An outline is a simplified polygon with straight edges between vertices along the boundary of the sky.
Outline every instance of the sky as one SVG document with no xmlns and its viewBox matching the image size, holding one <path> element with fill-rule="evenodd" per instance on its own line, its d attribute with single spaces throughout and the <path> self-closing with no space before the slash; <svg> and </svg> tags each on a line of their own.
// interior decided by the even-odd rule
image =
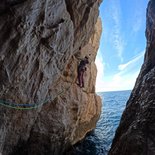
<svg viewBox="0 0 155 155">
<path fill-rule="evenodd" d="M 145 30 L 146 28 L 146 11 L 148 0 L 103 0 L 103 1 L 100 7 L 100 16 L 102 20 L 102 33 L 99 50 L 97 56 L 95 63 L 96 63 L 98 71 L 96 82 L 96 92 L 110 91 L 125 90 L 129 90 L 133 89 L 136 79 L 140 71 L 141 66 L 144 60 L 144 54 L 146 46 Z"/>
</svg>

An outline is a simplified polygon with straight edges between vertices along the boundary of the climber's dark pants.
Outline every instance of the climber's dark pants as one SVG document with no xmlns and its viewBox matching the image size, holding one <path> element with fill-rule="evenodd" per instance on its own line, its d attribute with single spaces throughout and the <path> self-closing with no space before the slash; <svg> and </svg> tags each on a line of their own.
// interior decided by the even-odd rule
<svg viewBox="0 0 155 155">
<path fill-rule="evenodd" d="M 83 78 L 84 74 L 84 69 L 80 67 L 78 67 L 78 83 L 80 87 L 84 87 L 84 80 Z"/>
</svg>

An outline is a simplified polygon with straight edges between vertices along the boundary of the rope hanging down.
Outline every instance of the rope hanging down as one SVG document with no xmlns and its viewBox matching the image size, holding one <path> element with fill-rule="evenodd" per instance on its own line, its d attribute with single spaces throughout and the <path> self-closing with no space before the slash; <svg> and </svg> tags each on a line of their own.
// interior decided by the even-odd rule
<svg viewBox="0 0 155 155">
<path fill-rule="evenodd" d="M 44 104 L 48 103 L 49 101 L 53 101 L 60 95 L 67 91 L 71 88 L 71 84 L 72 86 L 74 79 L 69 87 L 68 87 L 64 90 L 58 93 L 54 99 L 52 99 L 52 96 L 47 98 L 44 100 L 37 103 L 30 103 L 24 104 L 20 104 L 10 101 L 2 99 L 0 99 L 0 105 L 5 106 L 5 107 L 19 110 L 30 110 L 35 109 L 40 107 Z"/>
</svg>

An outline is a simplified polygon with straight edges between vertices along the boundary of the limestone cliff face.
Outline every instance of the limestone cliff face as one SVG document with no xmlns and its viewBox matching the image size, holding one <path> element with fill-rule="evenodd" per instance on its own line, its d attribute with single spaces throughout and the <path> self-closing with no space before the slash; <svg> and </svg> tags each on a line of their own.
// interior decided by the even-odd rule
<svg viewBox="0 0 155 155">
<path fill-rule="evenodd" d="M 137 80 L 134 88 L 127 104 L 126 108 L 121 119 L 120 125 L 119 126 L 116 132 L 115 138 L 114 138 L 111 150 L 110 149 L 109 155 L 154 155 L 155 153 L 155 2 L 154 0 L 150 0 L 148 5 L 147 12 L 147 26 L 146 30 L 147 46 L 146 50 L 144 63 L 141 70 Z"/>
<path fill-rule="evenodd" d="M 97 21 L 98 15 L 99 0 L 80 0 L 76 1 L 70 0 L 43 0 L 39 1 L 35 0 L 2 0 L 0 6 L 0 94 L 0 99 L 6 100 L 18 104 L 32 103 L 39 104 L 48 99 L 47 103 L 33 110 L 20 110 L 8 108 L 0 105 L 0 153 L 3 155 L 33 155 L 61 155 L 69 147 L 84 137 L 86 133 L 94 128 L 99 117 L 101 108 L 101 100 L 95 93 L 96 68 L 94 62 L 99 44 L 101 29 L 101 20 Z M 77 67 L 79 62 L 85 55 L 89 56 L 89 63 L 87 67 L 87 71 L 85 75 L 85 87 L 80 89 L 77 83 Z M 79 46 L 82 49 L 79 51 Z"/>
</svg>

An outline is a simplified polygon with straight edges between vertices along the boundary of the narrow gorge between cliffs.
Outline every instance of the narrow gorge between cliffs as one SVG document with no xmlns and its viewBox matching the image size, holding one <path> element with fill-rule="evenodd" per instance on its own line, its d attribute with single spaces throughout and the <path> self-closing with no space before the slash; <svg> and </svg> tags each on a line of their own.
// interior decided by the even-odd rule
<svg viewBox="0 0 155 155">
<path fill-rule="evenodd" d="M 119 85 L 125 88 L 125 81 L 129 82 L 130 79 L 123 80 L 123 70 L 129 66 L 134 62 L 142 58 L 142 54 L 126 51 L 126 53 L 134 53 L 137 57 L 125 62 L 123 58 L 123 53 L 124 46 L 136 44 L 136 35 L 128 33 L 128 38 L 132 36 L 125 44 L 123 41 L 123 35 L 120 35 L 121 31 L 121 22 L 128 22 L 129 17 L 121 21 L 121 15 L 121 9 L 126 10 L 130 7 L 122 8 L 121 4 L 130 4 L 130 1 L 123 2 L 119 0 L 115 1 L 111 1 L 111 11 L 101 6 L 108 1 L 94 0 L 22 0 L 1 0 L 0 7 L 0 155 L 105 155 L 155 155 L 155 110 L 154 112 L 155 104 L 155 46 L 155 0 L 149 0 L 146 14 L 146 48 L 144 57 L 144 61 L 134 87 L 132 91 L 117 91 L 96 93 L 97 82 L 99 86 L 115 88 Z M 97 70 L 95 59 L 102 65 L 98 70 L 102 69 L 107 76 L 112 70 L 106 71 L 105 68 L 109 65 L 101 55 L 103 51 L 105 57 L 115 63 L 114 59 L 119 58 L 121 63 L 117 64 L 110 64 L 108 68 L 118 67 L 117 73 L 114 80 L 108 77 L 111 81 L 106 81 L 96 80 Z M 78 68 L 79 64 L 86 56 L 89 60 L 84 75 L 84 86 L 79 87 L 78 78 Z M 109 32 L 107 30 L 106 21 L 101 22 L 101 18 L 108 18 L 113 21 Z M 132 27 L 135 32 L 139 30 L 143 19 L 140 24 Z M 133 18 L 141 16 L 142 10 L 138 10 Z M 99 7 L 106 11 L 104 17 L 101 11 L 99 18 Z M 107 52 L 106 45 L 110 47 L 113 54 Z M 102 45 L 102 38 L 107 40 L 106 44 Z M 140 2 L 135 0 L 135 5 L 140 6 Z M 124 26 L 123 29 L 129 31 L 130 27 Z M 108 42 L 113 41 L 113 44 L 108 44 Z M 99 47 L 104 46 L 104 51 Z M 106 35 L 101 32 L 108 32 Z"/>
</svg>

